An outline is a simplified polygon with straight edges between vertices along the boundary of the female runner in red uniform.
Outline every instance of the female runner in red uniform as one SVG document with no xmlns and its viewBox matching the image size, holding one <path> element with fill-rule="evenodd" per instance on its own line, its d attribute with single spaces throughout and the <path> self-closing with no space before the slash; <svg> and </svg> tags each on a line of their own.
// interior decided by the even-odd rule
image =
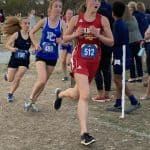
<svg viewBox="0 0 150 150">
<path fill-rule="evenodd" d="M 101 50 L 100 45 L 102 41 L 105 45 L 112 46 L 114 42 L 109 23 L 107 19 L 107 18 L 98 14 L 97 11 L 100 6 L 100 4 L 99 0 L 86 0 L 85 7 L 86 7 L 85 12 L 73 17 L 70 22 L 67 30 L 64 36 L 64 42 L 76 39 L 76 46 L 73 52 L 72 57 L 72 73 L 75 79 L 76 83 L 75 87 L 74 88 L 70 88 L 64 91 L 59 90 L 61 89 L 56 89 L 56 99 L 54 103 L 54 107 L 57 111 L 61 106 L 61 103 L 63 98 L 68 97 L 75 99 L 79 99 L 78 104 L 78 115 L 80 124 L 81 132 L 81 144 L 88 145 L 94 142 L 95 142 L 95 140 L 87 131 L 87 124 L 88 106 L 88 102 L 90 91 L 90 84 L 97 71 L 101 56 Z"/>
</svg>

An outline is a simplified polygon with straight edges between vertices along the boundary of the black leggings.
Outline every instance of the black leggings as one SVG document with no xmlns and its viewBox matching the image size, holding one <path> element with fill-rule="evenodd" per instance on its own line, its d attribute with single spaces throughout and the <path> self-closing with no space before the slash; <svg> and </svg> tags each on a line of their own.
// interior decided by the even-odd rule
<svg viewBox="0 0 150 150">
<path fill-rule="evenodd" d="M 111 53 L 111 49 L 106 47 L 106 48 L 104 47 L 103 49 L 102 56 L 98 70 L 96 75 L 95 78 L 96 85 L 98 90 L 103 90 L 103 87 L 105 87 L 105 91 L 110 91 L 111 87 L 111 55 L 112 57 Z"/>
<path fill-rule="evenodd" d="M 150 42 L 146 43 L 145 42 L 146 54 L 146 62 L 148 75 L 150 75 Z"/>
</svg>

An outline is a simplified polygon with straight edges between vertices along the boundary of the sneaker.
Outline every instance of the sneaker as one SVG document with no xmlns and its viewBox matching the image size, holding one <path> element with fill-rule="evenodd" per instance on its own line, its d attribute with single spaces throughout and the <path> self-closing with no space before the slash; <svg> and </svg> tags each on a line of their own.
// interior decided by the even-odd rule
<svg viewBox="0 0 150 150">
<path fill-rule="evenodd" d="M 122 109 L 121 106 L 116 107 L 115 106 L 105 109 L 108 111 L 117 112 L 121 112 Z"/>
<path fill-rule="evenodd" d="M 54 106 L 55 110 L 56 110 L 60 109 L 62 101 L 62 98 L 59 98 L 58 96 L 61 91 L 61 89 L 57 88 L 55 91 L 56 97 L 56 101 L 55 99 Z"/>
<path fill-rule="evenodd" d="M 128 82 L 133 83 L 137 81 L 136 78 L 130 78 L 128 81 Z"/>
<path fill-rule="evenodd" d="M 29 100 L 25 102 L 24 105 L 24 110 L 27 112 L 31 110 L 32 106 L 32 100 Z"/>
<path fill-rule="evenodd" d="M 94 137 L 93 137 L 88 133 L 83 133 L 85 134 L 81 135 L 81 144 L 86 145 L 86 146 L 95 142 L 96 141 Z"/>
<path fill-rule="evenodd" d="M 35 103 L 32 103 L 31 106 L 31 111 L 34 112 L 39 112 L 39 110 L 37 106 L 36 107 Z"/>
<path fill-rule="evenodd" d="M 102 102 L 110 101 L 112 99 L 108 96 L 97 96 L 94 98 L 92 98 L 93 101 Z"/>
<path fill-rule="evenodd" d="M 7 102 L 13 102 L 15 98 L 12 93 L 8 93 L 7 96 Z"/>
<path fill-rule="evenodd" d="M 138 109 L 141 108 L 141 104 L 139 103 L 135 104 L 137 105 L 132 105 L 126 110 L 125 111 L 126 114 L 129 114 Z"/>
<path fill-rule="evenodd" d="M 136 82 L 140 82 L 141 84 L 142 80 L 143 79 L 136 79 Z"/>
<path fill-rule="evenodd" d="M 68 81 L 68 77 L 64 77 L 63 79 L 62 77 L 62 81 Z"/>
<path fill-rule="evenodd" d="M 145 95 L 141 97 L 140 96 L 140 100 L 150 100 L 150 96 Z"/>
</svg>

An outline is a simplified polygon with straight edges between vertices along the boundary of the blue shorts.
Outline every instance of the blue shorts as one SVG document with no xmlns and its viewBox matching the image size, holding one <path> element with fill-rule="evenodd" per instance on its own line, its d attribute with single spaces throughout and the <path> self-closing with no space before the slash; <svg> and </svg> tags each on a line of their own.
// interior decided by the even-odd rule
<svg viewBox="0 0 150 150">
<path fill-rule="evenodd" d="M 69 52 L 71 54 L 73 50 L 73 45 L 71 44 L 62 44 L 61 46 L 61 50 L 66 50 L 68 54 Z"/>
</svg>

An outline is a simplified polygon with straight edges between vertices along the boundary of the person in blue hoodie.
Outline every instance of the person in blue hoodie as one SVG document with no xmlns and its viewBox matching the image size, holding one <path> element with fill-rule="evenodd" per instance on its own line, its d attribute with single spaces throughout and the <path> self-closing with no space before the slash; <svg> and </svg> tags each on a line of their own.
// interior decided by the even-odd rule
<svg viewBox="0 0 150 150">
<path fill-rule="evenodd" d="M 127 46 L 126 47 L 126 69 L 128 69 L 130 65 L 130 58 L 129 39 L 129 33 L 127 25 L 123 20 L 123 17 L 125 10 L 126 7 L 124 3 L 120 1 L 117 1 L 113 3 L 113 8 L 112 6 L 114 21 L 115 19 L 113 26 L 114 45 L 113 48 L 113 64 L 114 80 L 116 87 L 116 100 L 114 106 L 107 109 L 109 111 L 120 112 L 122 108 L 121 106 L 122 100 L 121 101 L 122 93 L 122 80 L 123 64 L 122 60 L 123 54 L 123 45 Z M 140 103 L 138 101 L 129 88 L 125 82 L 125 92 L 129 99 L 131 104 L 131 106 L 125 110 L 126 113 L 130 113 L 141 107 Z"/>
<path fill-rule="evenodd" d="M 136 2 L 138 3 L 132 1 L 128 3 L 128 5 L 132 10 L 133 11 L 132 14 L 137 20 L 139 27 L 141 33 L 143 38 L 144 38 L 145 31 L 147 30 L 148 26 L 148 19 L 147 21 L 145 11 L 145 7 L 144 3 L 140 2 Z"/>
<path fill-rule="evenodd" d="M 150 25 L 150 10 L 148 9 L 146 9 L 145 13 L 146 11 L 146 18 L 148 22 L 148 25 Z"/>
</svg>

